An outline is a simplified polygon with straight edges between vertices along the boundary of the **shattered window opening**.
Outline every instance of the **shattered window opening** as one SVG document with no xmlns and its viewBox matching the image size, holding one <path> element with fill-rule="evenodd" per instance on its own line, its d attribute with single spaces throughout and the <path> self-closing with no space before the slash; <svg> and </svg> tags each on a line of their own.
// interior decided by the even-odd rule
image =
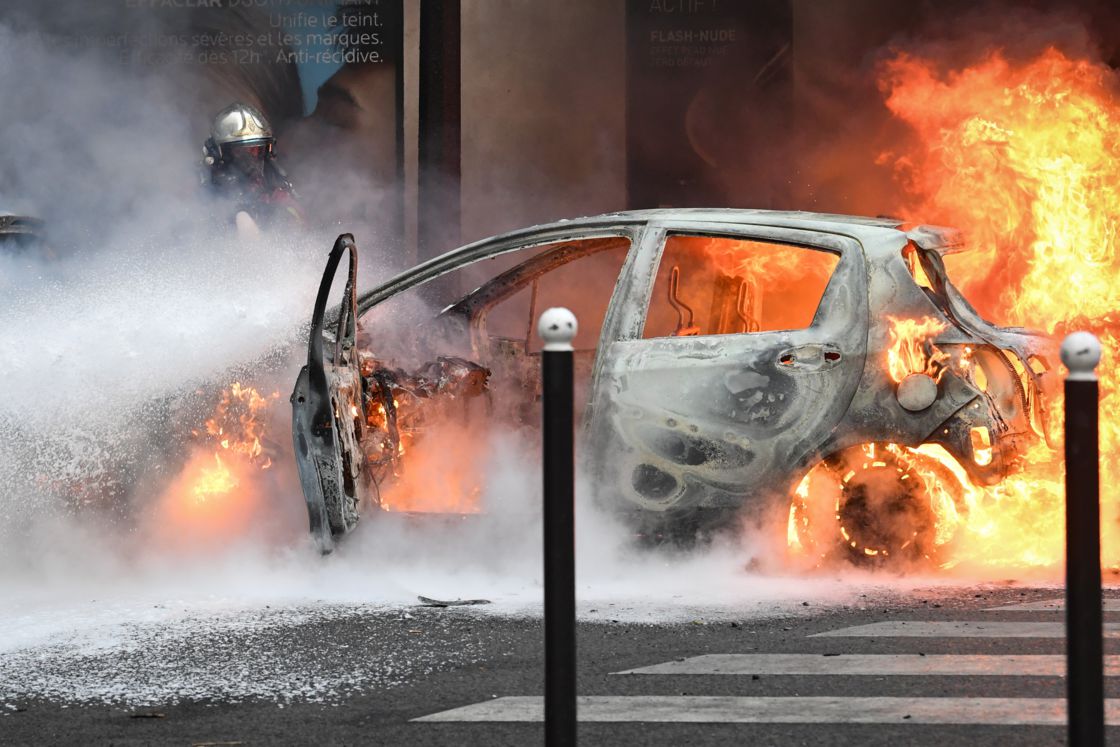
<svg viewBox="0 0 1120 747">
<path fill-rule="evenodd" d="M 671 234 L 666 239 L 650 302 L 643 336 L 647 338 L 752 333 L 808 328 L 812 323 L 826 287 L 839 261 L 839 255 L 828 251 L 795 245 L 719 236 Z"/>
<path fill-rule="evenodd" d="M 360 320 L 359 351 L 362 397 L 359 441 L 368 478 L 377 489 L 376 501 L 384 511 L 474 513 L 481 508 L 480 488 L 494 438 L 538 427 L 541 343 L 536 333 L 536 318 L 549 306 L 566 306 L 579 319 L 579 332 L 574 341 L 576 398 L 586 400 L 596 348 L 617 281 L 631 246 L 630 237 L 613 235 L 528 246 L 511 254 L 503 270 L 481 260 L 449 272 L 432 285 L 444 296 L 433 298 L 421 282 L 369 310 Z M 487 269 L 490 275 L 480 283 L 479 276 Z"/>
</svg>

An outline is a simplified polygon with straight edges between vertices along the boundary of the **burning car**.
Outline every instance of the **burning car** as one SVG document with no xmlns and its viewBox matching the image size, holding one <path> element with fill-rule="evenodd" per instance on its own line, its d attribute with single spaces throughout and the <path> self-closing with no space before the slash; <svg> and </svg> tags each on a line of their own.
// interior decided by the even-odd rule
<svg viewBox="0 0 1120 747">
<path fill-rule="evenodd" d="M 998 327 L 982 319 L 946 276 L 942 255 L 964 249 L 958 231 L 889 219 L 760 210 L 680 209 L 623 212 L 532 227 L 476 242 L 426 262 L 365 293 L 357 293 L 357 250 L 351 235 L 340 235 L 330 255 L 314 308 L 308 354 L 292 395 L 294 447 L 313 532 L 324 551 L 355 527 L 362 512 L 473 512 L 470 481 L 408 488 L 409 478 L 454 458 L 457 449 L 499 426 L 532 431 L 538 418 L 540 342 L 533 334 L 535 318 L 548 306 L 567 306 L 578 316 L 575 368 L 582 465 L 594 479 L 596 499 L 648 536 L 685 536 L 731 524 L 744 515 L 782 517 L 790 544 L 816 558 L 933 559 L 953 540 L 954 517 L 968 511 L 968 486 L 995 484 L 1022 466 L 1025 449 L 1046 439 L 1057 352 L 1049 338 L 1022 329 Z M 344 257 L 350 269 L 341 306 L 327 309 L 334 276 Z M 458 442 L 438 443 L 449 423 L 467 436 Z"/>
</svg>

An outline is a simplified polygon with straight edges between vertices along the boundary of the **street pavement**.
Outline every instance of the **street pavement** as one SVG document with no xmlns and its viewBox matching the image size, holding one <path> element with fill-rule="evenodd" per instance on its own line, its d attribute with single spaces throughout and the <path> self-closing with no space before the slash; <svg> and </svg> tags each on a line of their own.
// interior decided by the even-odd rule
<svg viewBox="0 0 1120 747">
<path fill-rule="evenodd" d="M 580 739 L 583 744 L 942 745 L 951 739 L 972 744 L 1064 744 L 1065 735 L 1061 588 L 1025 588 L 1011 584 L 884 591 L 874 586 L 839 605 L 806 597 L 797 613 L 735 615 L 730 612 L 648 623 L 582 611 L 579 638 Z M 42 646 L 0 653 L 0 744 L 169 744 L 202 745 L 313 744 L 529 745 L 543 743 L 541 619 L 468 607 L 367 607 L 352 605 L 272 618 L 265 612 L 254 625 L 120 645 L 111 643 L 62 656 Z M 187 686 L 238 657 L 249 669 L 242 692 Z M 1120 616 L 1120 598 L 1106 600 L 1108 675 L 1120 673 L 1120 651 L 1115 638 Z M 1120 699 L 1106 704 L 1110 723 L 1120 723 Z M 171 697 L 164 686 L 175 678 L 186 683 Z M 1109 742 L 1120 744 L 1120 732 L 1110 727 Z M 143 647 L 158 649 L 158 657 L 145 657 Z M 1120 698 L 1111 678 L 1106 694 Z"/>
</svg>

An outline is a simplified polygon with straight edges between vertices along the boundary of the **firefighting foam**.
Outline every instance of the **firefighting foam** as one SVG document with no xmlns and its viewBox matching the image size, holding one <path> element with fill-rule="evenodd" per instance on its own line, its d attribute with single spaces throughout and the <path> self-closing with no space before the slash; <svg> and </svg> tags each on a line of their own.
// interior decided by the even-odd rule
<svg viewBox="0 0 1120 747">
<path fill-rule="evenodd" d="M 273 383 L 250 383 L 225 373 L 228 363 L 267 353 L 262 336 L 298 325 L 311 305 L 307 279 L 319 270 L 321 240 L 299 248 L 260 247 L 162 247 L 156 259 L 174 258 L 159 267 L 144 244 L 106 252 L 91 264 L 64 262 L 39 283 L 29 282 L 0 317 L 0 342 L 6 350 L 27 351 L 34 343 L 32 320 L 56 329 L 50 352 L 66 368 L 13 358 L 4 381 L 30 395 L 48 382 L 61 399 L 47 406 L 49 417 L 17 423 L 16 430 L 44 431 L 80 420 L 62 451 L 70 471 L 50 478 L 65 484 L 119 463 L 104 442 L 130 440 L 130 451 L 149 434 L 128 426 L 129 402 L 168 395 L 221 371 L 224 389 L 183 435 L 172 476 L 161 475 L 149 521 L 166 537 L 181 535 L 194 542 L 233 541 L 271 511 L 290 512 L 295 487 L 289 480 L 285 502 L 268 493 L 278 452 L 266 442 L 285 442 L 284 398 Z M 914 129 L 919 147 L 884 152 L 879 160 L 895 168 L 907 203 L 895 207 L 914 220 L 963 228 L 969 249 L 948 257 L 950 277 L 993 321 L 1040 327 L 1054 334 L 1088 326 L 1104 338 L 1102 454 L 1112 454 L 1120 443 L 1120 421 L 1106 417 L 1120 405 L 1120 392 L 1108 382 L 1120 343 L 1120 249 L 1116 223 L 1120 199 L 1120 80 L 1104 65 L 1049 50 L 1031 61 L 1013 62 L 996 53 L 965 69 L 953 69 L 935 60 L 899 54 L 884 67 L 881 85 L 889 111 Z M 901 516 L 915 526 L 915 548 L 939 566 L 978 572 L 1056 567 L 1062 556 L 1062 473 L 1057 453 L 1042 440 L 1025 455 L 1024 470 L 993 486 L 977 486 L 941 446 L 868 445 L 798 483 L 790 516 L 790 544 L 805 551 L 794 529 L 810 495 L 862 480 L 920 484 L 929 511 Z M 438 410 L 429 423 L 416 421 L 416 399 L 447 397 L 446 409 L 469 410 L 479 373 L 461 359 L 447 358 L 430 371 L 388 377 L 362 418 L 384 437 L 367 441 L 366 460 L 398 478 L 380 500 L 389 512 L 477 512 L 521 498 L 536 476 L 522 472 L 503 483 L 502 466 L 532 458 L 532 452 L 511 448 L 518 434 L 496 433 L 491 443 Z M 949 352 L 936 342 L 943 325 L 931 319 L 896 319 L 882 365 L 896 383 L 921 374 L 938 381 L 947 369 L 965 371 L 983 389 L 983 369 L 971 365 L 969 350 Z M 1105 562 L 1120 566 L 1119 496 L 1105 494 Z M 854 513 L 839 522 L 843 539 L 869 558 L 885 553 L 873 533 L 858 533 Z M 175 369 L 147 360 L 145 351 L 166 341 L 167 330 L 192 326 L 193 333 L 180 336 Z M 476 542 L 475 549 L 540 529 L 522 516 Z M 383 528 L 360 535 L 347 558 L 387 557 L 384 550 L 371 548 L 393 531 Z M 12 468 L 36 473 L 57 459 L 57 453 L 41 449 Z M 119 360 L 131 360 L 128 381 L 104 402 L 97 399 L 118 379 Z M 1049 401 L 1050 443 L 1060 444 L 1060 401 Z M 61 292 L 86 313 L 73 315 L 53 309 L 52 298 Z M 704 250 L 730 268 L 736 261 L 716 238 Z M 975 432 L 976 458 L 991 454 L 991 433 Z M 1105 461 L 1103 485 L 1114 484 L 1120 460 Z M 145 231 L 143 217 L 113 232 L 137 236 Z M 408 531 L 409 539 L 421 544 L 445 535 Z M 833 265 L 805 269 L 823 284 Z M 272 268 L 264 284 L 245 284 L 262 268 Z M 109 319 L 116 332 L 108 342 L 96 334 Z M 520 560 L 536 557 L 534 543 L 512 555 Z M 404 558 L 409 550 L 399 538 L 393 548 Z M 720 569 L 735 564 L 717 552 Z M 755 282 L 768 281 L 759 265 Z M 491 459 L 502 448 L 507 459 Z"/>
<path fill-rule="evenodd" d="M 24 526 L 57 515 L 73 515 L 133 543 L 136 528 L 161 526 L 170 535 L 180 522 L 196 536 L 209 522 L 216 535 L 252 534 L 299 509 L 298 492 L 275 498 L 272 506 L 254 505 L 254 491 L 283 488 L 288 479 L 272 463 L 289 453 L 279 389 L 286 370 L 282 363 L 259 363 L 284 357 L 297 343 L 309 294 L 304 278 L 319 259 L 282 246 L 232 247 L 196 246 L 152 268 L 143 248 L 113 248 L 91 258 L 61 260 L 40 267 L 41 279 L 24 282 L 1 313 L 0 343 L 11 352 L 0 364 L 10 396 L 0 412 L 0 470 L 9 488 L 0 507 L 6 519 L 0 533 L 18 547 Z M 280 260 L 279 268 L 262 276 L 257 268 Z M 247 280 L 256 271 L 261 282 Z"/>
</svg>

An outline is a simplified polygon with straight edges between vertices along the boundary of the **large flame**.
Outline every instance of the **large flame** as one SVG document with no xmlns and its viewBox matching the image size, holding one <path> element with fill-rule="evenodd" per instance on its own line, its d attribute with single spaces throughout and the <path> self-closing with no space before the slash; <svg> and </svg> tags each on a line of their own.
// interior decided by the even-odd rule
<svg viewBox="0 0 1120 747">
<path fill-rule="evenodd" d="M 214 465 L 199 468 L 190 486 L 190 493 L 196 504 L 205 503 L 216 497 L 228 494 L 238 486 L 239 480 L 233 474 L 228 466 L 223 462 L 218 454 L 214 454 Z"/>
<path fill-rule="evenodd" d="M 886 64 L 880 83 L 890 112 L 911 127 L 918 137 L 918 148 L 883 154 L 881 161 L 893 165 L 910 201 L 901 212 L 918 221 L 956 226 L 964 231 L 970 250 L 946 258 L 950 276 L 983 315 L 998 323 L 1028 326 L 1059 335 L 1085 327 L 1099 334 L 1103 343 L 1101 422 L 1103 560 L 1110 566 L 1120 563 L 1117 492 L 1106 487 L 1117 484 L 1120 433 L 1120 397 L 1114 366 L 1120 342 L 1120 245 L 1117 234 L 1120 211 L 1120 79 L 1110 67 L 1050 49 L 1031 60 L 1013 63 L 998 51 L 964 69 L 949 69 L 932 60 L 899 54 Z M 1063 558 L 1063 475 L 1059 456 L 1040 442 L 1026 453 L 1026 470 L 989 489 L 966 484 L 967 515 L 956 517 L 963 534 L 954 546 L 955 562 L 998 568 L 1057 567 Z M 1061 402 L 1051 402 L 1052 411 L 1060 414 Z"/>
<path fill-rule="evenodd" d="M 229 388 L 223 391 L 214 413 L 205 423 L 205 431 L 221 450 L 242 455 L 262 469 L 268 469 L 271 465 L 271 458 L 264 452 L 262 441 L 264 430 L 263 414 L 271 403 L 279 398 L 279 391 L 263 397 L 257 389 L 234 381 Z"/>
<path fill-rule="evenodd" d="M 945 323 L 933 318 L 912 319 L 888 317 L 890 328 L 890 340 L 887 355 L 887 369 L 890 376 L 898 384 L 911 374 L 925 374 L 938 381 L 945 369 L 945 363 L 951 358 L 948 354 L 937 349 L 932 342 L 933 338 L 946 327 Z"/>
<path fill-rule="evenodd" d="M 198 442 L 186 465 L 159 500 L 155 517 L 161 532 L 171 541 L 194 543 L 210 540 L 230 540 L 242 535 L 250 528 L 262 499 L 258 478 L 261 471 L 269 468 L 273 462 L 263 445 L 265 433 L 265 415 L 267 407 L 279 397 L 278 391 L 266 396 L 253 387 L 236 382 L 223 391 L 213 413 L 194 434 Z"/>
</svg>

